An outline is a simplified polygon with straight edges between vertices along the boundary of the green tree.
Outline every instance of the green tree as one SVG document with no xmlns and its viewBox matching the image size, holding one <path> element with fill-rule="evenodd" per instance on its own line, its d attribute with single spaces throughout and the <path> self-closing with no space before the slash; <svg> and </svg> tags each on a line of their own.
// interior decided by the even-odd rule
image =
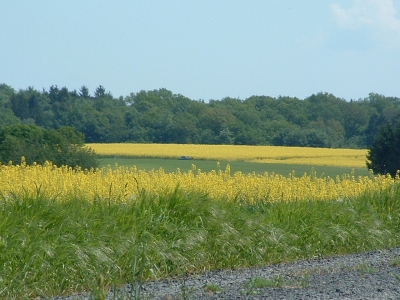
<svg viewBox="0 0 400 300">
<path fill-rule="evenodd" d="M 298 130 L 280 132 L 281 133 L 274 137 L 273 141 L 274 145 L 281 146 L 290 146 L 311 147 L 321 147 L 319 148 L 329 147 L 329 139 L 326 133 L 322 131 L 315 129 L 308 129 L 304 130 L 296 129 Z"/>
<path fill-rule="evenodd" d="M 99 85 L 96 89 L 94 94 L 95 98 L 101 98 L 106 96 L 107 94 L 105 88 L 101 85 Z"/>
<path fill-rule="evenodd" d="M 400 170 L 400 121 L 398 121 L 396 126 L 389 123 L 381 126 L 378 133 L 375 137 L 374 141 L 370 147 L 367 156 L 367 161 L 366 163 L 368 168 L 373 170 L 374 174 L 389 174 L 393 177 L 395 176 L 398 170 Z"/>
<path fill-rule="evenodd" d="M 308 116 L 309 120 L 314 121 L 320 118 L 325 120 L 332 119 L 337 120 L 341 122 L 343 121 L 342 108 L 349 104 L 344 100 L 340 99 L 331 94 L 325 93 L 317 93 L 319 94 L 314 94 L 304 100 L 305 103 L 308 110 Z"/>
<path fill-rule="evenodd" d="M 84 84 L 80 89 L 79 93 L 79 97 L 84 98 L 90 98 L 89 90 L 88 87 L 87 88 Z"/>
<path fill-rule="evenodd" d="M 197 120 L 194 116 L 186 112 L 180 112 L 175 114 L 173 120 L 173 125 L 168 128 L 169 132 L 170 141 L 174 143 L 184 144 L 187 143 L 197 143 L 199 139 L 198 130 L 196 126 Z"/>
<path fill-rule="evenodd" d="M 233 127 L 236 122 L 237 121 L 235 117 L 229 110 L 225 108 L 215 107 L 210 107 L 202 111 L 199 117 L 199 121 L 198 123 L 200 128 L 204 130 L 208 129 L 212 131 L 214 136 L 216 137 L 220 135 L 221 131 L 229 127 L 229 128 Z"/>
<path fill-rule="evenodd" d="M 15 115 L 11 108 L 11 104 L 10 99 L 15 95 L 15 91 L 9 86 L 5 84 L 0 84 L 0 130 L 4 127 L 10 125 L 17 124 L 21 122 Z"/>
<path fill-rule="evenodd" d="M 218 136 L 215 137 L 215 144 L 233 144 L 234 142 L 233 134 L 232 133 L 226 125 L 224 125 Z"/>
<path fill-rule="evenodd" d="M 380 126 L 386 123 L 387 123 L 387 119 L 382 115 L 377 114 L 379 113 L 374 113 L 370 116 L 369 120 L 368 125 L 365 131 L 366 146 L 369 147 L 371 146 L 373 142 L 376 135 L 378 134 Z"/>
<path fill-rule="evenodd" d="M 371 107 L 375 108 L 378 113 L 380 113 L 384 111 L 385 110 L 393 108 L 393 105 L 395 101 L 396 103 L 396 98 L 385 97 L 385 96 L 378 94 L 374 93 L 370 93 L 368 97 L 365 101 L 368 102 Z"/>
<path fill-rule="evenodd" d="M 84 169 L 96 168 L 98 165 L 94 151 L 92 149 L 85 147 L 83 134 L 78 132 L 72 127 L 62 127 L 57 130 L 47 130 L 34 125 L 20 124 L 3 128 L 0 132 L 0 163 L 5 164 L 11 161 L 15 163 L 20 162 L 23 155 L 27 164 L 33 164 L 34 162 L 41 164 L 50 161 L 57 166 L 66 165 L 73 167 L 79 166 Z"/>
<path fill-rule="evenodd" d="M 347 104 L 343 110 L 344 126 L 343 126 L 345 131 L 346 139 L 349 139 L 353 137 L 362 135 L 365 131 L 368 125 L 369 117 L 367 112 L 367 108 L 360 104 L 362 103 L 352 101 Z"/>
</svg>

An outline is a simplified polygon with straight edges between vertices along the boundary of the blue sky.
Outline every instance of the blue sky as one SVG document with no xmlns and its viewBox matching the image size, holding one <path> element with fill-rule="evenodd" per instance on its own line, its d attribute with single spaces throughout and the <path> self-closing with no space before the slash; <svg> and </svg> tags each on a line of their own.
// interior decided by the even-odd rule
<svg viewBox="0 0 400 300">
<path fill-rule="evenodd" d="M 5 83 L 17 90 L 31 86 L 40 90 L 56 85 L 73 90 L 86 85 L 92 95 L 97 86 L 102 85 L 116 97 L 124 96 L 144 90 L 164 88 L 196 100 L 219 100 L 227 96 L 244 99 L 253 95 L 290 96 L 302 99 L 319 92 L 327 92 L 347 100 L 365 98 L 370 92 L 400 97 L 400 0 L 252 0 L 248 1 L 222 0 L 114 1 L 85 0 L 81 1 L 15 1 L 2 1 L 0 15 L 0 83 Z"/>
</svg>

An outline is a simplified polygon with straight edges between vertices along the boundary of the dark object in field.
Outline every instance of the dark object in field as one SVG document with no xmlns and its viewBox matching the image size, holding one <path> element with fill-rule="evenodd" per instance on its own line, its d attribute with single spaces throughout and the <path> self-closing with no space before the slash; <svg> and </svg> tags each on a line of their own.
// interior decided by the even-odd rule
<svg viewBox="0 0 400 300">
<path fill-rule="evenodd" d="M 190 160 L 191 159 L 190 156 L 182 156 L 178 159 L 181 160 Z"/>
</svg>

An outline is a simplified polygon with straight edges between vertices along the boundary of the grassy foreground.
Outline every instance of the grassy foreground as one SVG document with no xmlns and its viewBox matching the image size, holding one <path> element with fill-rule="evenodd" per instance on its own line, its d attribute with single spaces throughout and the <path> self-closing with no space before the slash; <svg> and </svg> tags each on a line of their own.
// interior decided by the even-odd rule
<svg viewBox="0 0 400 300">
<path fill-rule="evenodd" d="M 73 198 L 67 201 L 59 201 L 45 198 L 40 192 L 34 197 L 0 197 L 0 299 L 17 299 L 68 294 L 84 290 L 98 293 L 110 287 L 132 282 L 201 272 L 205 270 L 257 266 L 305 258 L 363 251 L 400 245 L 400 185 L 397 183 L 387 190 L 350 200 L 325 202 L 316 201 L 281 203 L 228 203 L 211 199 L 206 195 L 182 192 L 178 187 L 174 192 L 157 196 L 141 192 L 137 198 L 125 203 Z"/>
</svg>

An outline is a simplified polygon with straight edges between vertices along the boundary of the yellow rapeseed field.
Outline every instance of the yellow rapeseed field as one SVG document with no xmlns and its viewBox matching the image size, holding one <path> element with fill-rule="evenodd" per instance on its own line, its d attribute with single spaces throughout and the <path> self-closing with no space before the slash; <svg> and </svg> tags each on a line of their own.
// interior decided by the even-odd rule
<svg viewBox="0 0 400 300">
<path fill-rule="evenodd" d="M 367 150 L 318 148 L 300 147 L 260 146 L 224 145 L 204 145 L 182 144 L 137 144 L 128 143 L 124 144 L 86 144 L 100 155 L 142 157 L 176 158 L 184 155 L 189 156 L 194 159 L 204 159 L 222 161 L 233 161 L 238 160 L 254 162 L 267 163 L 302 164 L 309 165 L 334 166 L 361 168 L 366 166 L 366 158 Z"/>
<path fill-rule="evenodd" d="M 77 170 L 67 167 L 57 167 L 51 164 L 26 166 L 24 162 L 19 165 L 0 165 L 0 198 L 12 200 L 16 197 L 41 195 L 49 199 L 63 200 L 78 197 L 92 201 L 98 199 L 102 201 L 121 201 L 134 200 L 142 189 L 154 194 L 158 194 L 173 190 L 178 186 L 186 192 L 197 191 L 209 194 L 212 198 L 230 201 L 238 201 L 251 202 L 266 201 L 270 202 L 281 201 L 334 200 L 341 201 L 345 199 L 353 198 L 368 192 L 377 192 L 391 187 L 398 178 L 394 179 L 389 176 L 373 176 L 355 177 L 351 174 L 333 178 L 328 177 L 320 178 L 313 174 L 306 174 L 298 178 L 292 174 L 285 176 L 266 173 L 262 175 L 250 174 L 245 174 L 238 172 L 231 174 L 229 166 L 224 170 L 212 171 L 208 173 L 202 172 L 194 164 L 189 172 L 183 172 L 165 173 L 162 169 L 149 171 L 138 170 L 134 167 L 130 168 L 120 167 L 115 169 L 107 168 L 87 171 Z"/>
</svg>

